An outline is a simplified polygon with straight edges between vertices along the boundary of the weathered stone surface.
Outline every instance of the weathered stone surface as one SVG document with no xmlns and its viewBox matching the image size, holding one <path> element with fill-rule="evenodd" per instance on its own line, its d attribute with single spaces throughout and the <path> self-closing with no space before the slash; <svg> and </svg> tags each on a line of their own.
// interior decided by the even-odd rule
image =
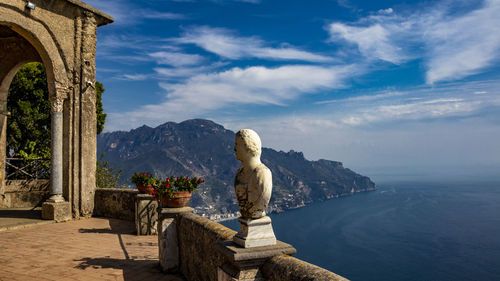
<svg viewBox="0 0 500 281">
<path fill-rule="evenodd" d="M 193 213 L 184 213 L 177 216 L 176 229 L 178 233 L 179 252 L 181 273 L 188 280 L 204 281 L 227 280 L 259 280 L 282 281 L 288 280 L 292 281 L 325 280 L 345 281 L 345 279 L 327 270 L 288 256 L 295 253 L 295 249 L 290 245 L 279 241 L 273 246 L 246 248 L 239 247 L 232 240 L 236 232 L 214 222 Z"/>
<path fill-rule="evenodd" d="M 62 110 L 62 131 L 58 133 L 57 144 L 62 137 L 62 154 L 60 145 L 52 147 L 58 160 L 52 165 L 58 165 L 57 181 L 54 190 L 59 193 L 62 180 L 62 194 L 65 200 L 70 201 L 73 217 L 88 216 L 92 214 L 94 201 L 96 153 L 95 100 L 95 89 L 89 86 L 88 82 L 95 83 L 95 63 L 96 31 L 98 26 L 110 23 L 114 20 L 109 16 L 77 0 L 34 1 L 37 7 L 33 10 L 25 8 L 27 2 L 16 0 L 2 0 L 0 7 L 0 76 L 0 113 L 5 113 L 8 89 L 17 70 L 26 63 L 35 61 L 44 63 L 46 69 L 49 94 L 51 100 L 63 99 Z M 6 115 L 0 114 L 0 161 L 5 155 L 6 135 L 5 131 Z M 3 180 L 3 160 L 2 164 L 0 168 L 0 195 L 4 195 Z"/>
<path fill-rule="evenodd" d="M 193 213 L 194 209 L 191 207 L 182 207 L 180 208 L 161 208 L 160 217 L 161 218 L 175 218 L 179 216 L 180 215 L 187 213 Z"/>
<path fill-rule="evenodd" d="M 263 276 L 269 281 L 286 281 L 290 280 L 305 281 L 347 281 L 348 279 L 333 273 L 325 269 L 286 255 L 280 255 L 282 256 L 277 256 L 266 261 L 262 269 Z"/>
<path fill-rule="evenodd" d="M 289 244 L 279 241 L 275 245 L 269 246 L 249 248 L 243 248 L 236 244 L 232 241 L 224 241 L 218 243 L 217 248 L 230 262 L 241 267 L 250 266 L 257 264 L 260 264 L 264 261 L 272 257 L 282 255 L 292 255 L 296 253 L 296 249 Z"/>
<path fill-rule="evenodd" d="M 166 218 L 161 220 L 158 226 L 159 239 L 158 243 L 159 247 L 159 257 L 161 269 L 165 272 L 174 272 L 178 271 L 180 263 L 179 256 L 179 250 L 177 236 L 178 235 L 175 220 L 172 218 Z"/>
<path fill-rule="evenodd" d="M 70 203 L 68 202 L 44 202 L 42 206 L 42 219 L 49 220 L 55 220 L 56 222 L 60 222 L 67 221 L 72 219 Z"/>
<path fill-rule="evenodd" d="M 190 207 L 183 207 L 181 208 L 162 208 L 159 216 L 158 225 L 158 243 L 160 266 L 164 272 L 178 272 L 180 268 L 179 243 L 178 236 L 179 234 L 177 230 L 177 220 L 180 215 L 187 213 L 192 213 L 194 209 Z"/>
<path fill-rule="evenodd" d="M 0 208 L 11 208 L 18 207 L 16 208 L 32 207 L 41 206 L 44 201 L 49 197 L 49 186 L 50 184 L 48 180 L 7 180 L 5 187 L 5 193 L 2 195 L 0 195 Z"/>
<path fill-rule="evenodd" d="M 206 281 L 217 280 L 218 276 L 217 268 L 226 263 L 226 259 L 221 252 L 217 251 L 217 242 L 222 241 L 231 240 L 236 232 L 220 224 L 214 222 L 195 214 L 190 213 L 186 213 L 179 216 L 177 222 L 177 226 L 179 246 L 179 252 L 181 264 L 181 273 L 185 276 L 187 280 L 198 281 Z"/>
<path fill-rule="evenodd" d="M 95 198 L 94 215 L 103 217 L 114 218 L 131 221 L 135 221 L 135 200 L 139 190 L 133 189 L 111 189 L 99 188 L 96 189 Z"/>
<path fill-rule="evenodd" d="M 222 268 L 220 266 L 218 269 L 218 281 L 266 281 L 263 277 L 259 268 L 251 268 L 243 270 L 235 269 L 228 267 L 226 263 Z"/>
<path fill-rule="evenodd" d="M 244 218 L 239 217 L 240 227 L 239 232 L 234 236 L 233 241 L 240 246 L 246 248 L 267 246 L 276 244 L 276 238 L 272 226 L 270 217 L 265 216 L 258 219 Z"/>
<path fill-rule="evenodd" d="M 243 248 L 231 241 L 218 242 L 218 250 L 227 258 L 228 262 L 221 266 L 218 271 L 218 276 L 224 280 L 237 280 L 241 281 L 252 280 L 265 280 L 260 269 L 266 260 L 274 256 L 286 254 L 291 255 L 296 253 L 296 250 L 291 245 L 278 241 L 274 245 L 261 247 Z"/>
<path fill-rule="evenodd" d="M 158 209 L 158 202 L 154 200 L 154 196 L 146 194 L 137 194 L 135 201 L 135 222 L 137 231 L 137 235 L 156 235 L 158 227 L 157 225 L 158 219 L 157 207 Z"/>
</svg>

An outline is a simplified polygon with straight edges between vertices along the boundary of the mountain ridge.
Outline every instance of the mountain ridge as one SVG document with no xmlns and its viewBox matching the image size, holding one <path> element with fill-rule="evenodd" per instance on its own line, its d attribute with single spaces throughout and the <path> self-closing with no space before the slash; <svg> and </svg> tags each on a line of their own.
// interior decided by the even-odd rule
<svg viewBox="0 0 500 281">
<path fill-rule="evenodd" d="M 220 213 L 227 217 L 236 213 L 238 209 L 233 186 L 234 177 L 241 163 L 236 160 L 233 149 L 235 133 L 210 120 L 202 119 L 191 119 L 179 123 L 167 122 L 154 128 L 145 125 L 129 131 L 106 132 L 98 135 L 98 154 L 104 153 L 104 159 L 117 168 L 123 170 L 121 182 L 130 185 L 129 178 L 134 172 L 149 171 L 162 178 L 172 175 L 182 175 L 203 177 L 206 181 L 193 195 L 191 206 L 195 207 L 196 212 L 210 217 Z M 273 192 L 268 209 L 269 212 L 278 212 L 288 209 L 301 207 L 314 202 L 364 191 L 375 190 L 377 186 L 368 178 L 343 167 L 341 162 L 322 159 L 314 161 L 307 160 L 302 153 L 291 150 L 286 152 L 263 147 L 261 161 L 272 170 L 273 178 Z"/>
</svg>

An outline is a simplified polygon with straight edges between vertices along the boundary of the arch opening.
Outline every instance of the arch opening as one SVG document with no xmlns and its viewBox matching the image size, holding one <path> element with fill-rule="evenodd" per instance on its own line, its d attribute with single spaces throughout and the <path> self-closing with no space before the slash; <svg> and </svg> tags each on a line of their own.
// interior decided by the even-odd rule
<svg viewBox="0 0 500 281">
<path fill-rule="evenodd" d="M 2 63 L 0 67 L 0 160 L 0 208 L 31 208 L 32 212 L 24 213 L 28 210 L 18 209 L 20 216 L 26 216 L 32 218 L 42 218 L 39 210 L 33 211 L 35 207 L 40 207 L 50 194 L 51 146 L 51 108 L 49 100 L 50 94 L 48 84 L 49 79 L 40 55 L 31 43 L 18 33 L 7 26 L 0 25 L 0 59 Z"/>
</svg>

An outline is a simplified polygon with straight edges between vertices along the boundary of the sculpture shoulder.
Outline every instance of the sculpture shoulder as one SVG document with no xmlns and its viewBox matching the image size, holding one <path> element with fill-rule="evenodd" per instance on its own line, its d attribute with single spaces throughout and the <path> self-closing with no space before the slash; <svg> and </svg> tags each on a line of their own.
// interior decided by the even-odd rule
<svg viewBox="0 0 500 281">
<path fill-rule="evenodd" d="M 259 164 L 254 170 L 255 175 L 259 181 L 263 181 L 267 179 L 272 179 L 272 175 L 271 171 L 268 167 L 263 164 Z"/>
</svg>

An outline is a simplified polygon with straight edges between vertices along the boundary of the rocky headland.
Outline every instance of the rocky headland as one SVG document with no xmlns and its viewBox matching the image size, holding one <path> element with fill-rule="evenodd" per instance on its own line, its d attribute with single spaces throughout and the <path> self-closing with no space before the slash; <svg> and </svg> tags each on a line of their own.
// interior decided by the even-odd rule
<svg viewBox="0 0 500 281">
<path fill-rule="evenodd" d="M 236 160 L 233 149 L 235 133 L 212 121 L 201 119 L 194 119 L 178 123 L 168 122 L 155 128 L 143 126 L 128 132 L 121 131 L 99 134 L 98 139 L 98 154 L 104 153 L 104 159 L 116 168 L 122 170 L 121 184 L 132 186 L 129 179 L 134 172 L 149 171 L 162 178 L 172 175 L 201 176 L 207 181 L 193 195 L 190 205 L 194 207 L 197 213 L 215 219 L 224 219 L 236 217 L 238 208 L 233 185 L 235 175 L 241 163 Z M 344 167 L 341 162 L 326 160 L 308 161 L 301 152 L 289 151 L 290 152 L 277 151 L 270 148 L 263 148 L 261 160 L 273 173 L 273 192 L 268 208 L 268 212 L 281 212 L 288 209 L 299 208 L 311 203 L 365 191 L 375 190 L 376 186 L 368 177 L 360 175 Z"/>
</svg>

